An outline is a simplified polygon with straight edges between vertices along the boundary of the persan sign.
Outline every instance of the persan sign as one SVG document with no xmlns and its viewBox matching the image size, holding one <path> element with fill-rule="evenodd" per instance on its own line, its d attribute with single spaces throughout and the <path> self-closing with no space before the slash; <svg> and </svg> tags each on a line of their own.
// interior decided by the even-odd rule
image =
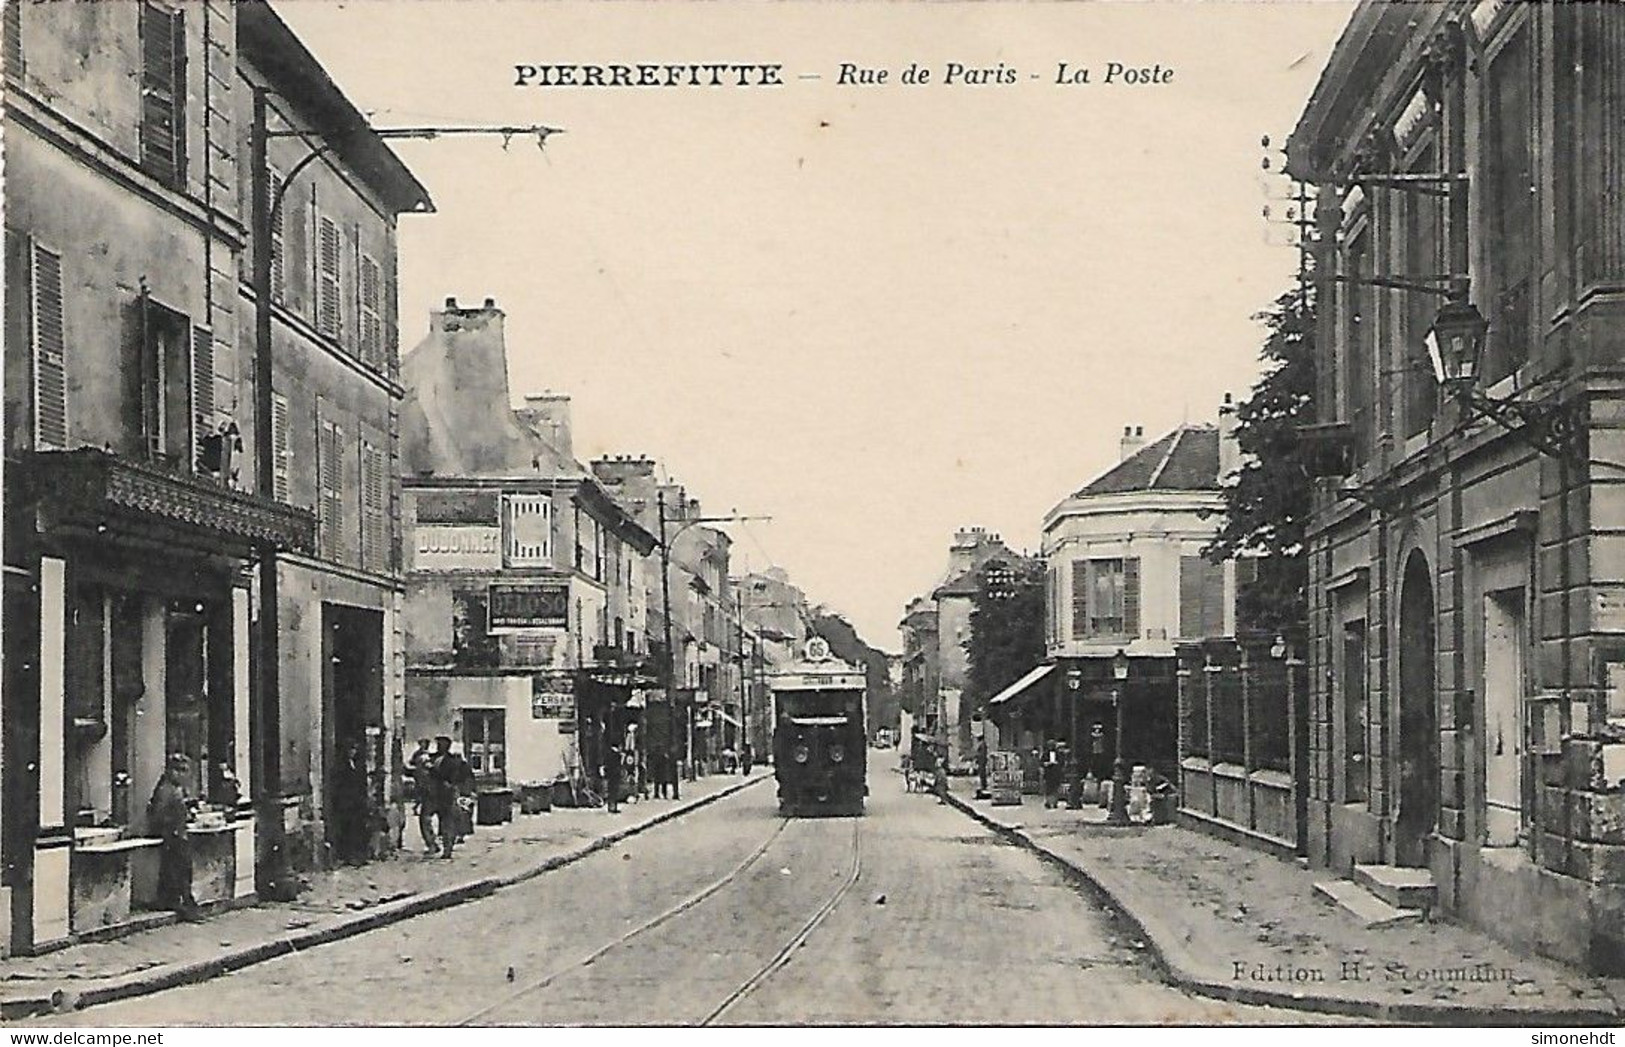
<svg viewBox="0 0 1625 1047">
<path fill-rule="evenodd" d="M 501 529 L 497 527 L 419 523 L 414 529 L 411 569 L 423 572 L 492 571 L 501 569 Z"/>
<path fill-rule="evenodd" d="M 568 583 L 550 584 L 492 584 L 489 589 L 489 610 L 488 629 L 492 631 L 520 629 L 568 629 Z"/>
<path fill-rule="evenodd" d="M 574 679 L 572 673 L 541 673 L 534 676 L 532 683 L 532 716 L 537 719 L 569 720 L 575 717 Z"/>
</svg>

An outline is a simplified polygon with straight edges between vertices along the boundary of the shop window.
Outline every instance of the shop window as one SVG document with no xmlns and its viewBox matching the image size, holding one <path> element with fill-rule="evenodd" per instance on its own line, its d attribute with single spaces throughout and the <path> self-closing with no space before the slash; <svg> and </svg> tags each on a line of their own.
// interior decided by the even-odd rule
<svg viewBox="0 0 1625 1047">
<path fill-rule="evenodd" d="M 1343 626 L 1341 663 L 1339 676 L 1344 748 L 1343 773 L 1344 803 L 1364 803 L 1368 801 L 1370 772 L 1367 747 L 1368 727 L 1367 638 L 1365 621 L 1348 622 Z"/>
<path fill-rule="evenodd" d="M 477 779 L 496 782 L 504 781 L 506 772 L 505 711 L 500 709 L 466 709 L 462 709 L 462 743 L 466 758 Z"/>
<path fill-rule="evenodd" d="M 166 613 L 165 688 L 165 725 L 166 755 L 178 753 L 186 755 L 190 762 L 187 788 L 189 795 L 200 797 L 207 795 L 207 771 L 218 756 L 210 746 L 209 630 L 203 605 L 181 601 L 170 604 Z"/>
</svg>

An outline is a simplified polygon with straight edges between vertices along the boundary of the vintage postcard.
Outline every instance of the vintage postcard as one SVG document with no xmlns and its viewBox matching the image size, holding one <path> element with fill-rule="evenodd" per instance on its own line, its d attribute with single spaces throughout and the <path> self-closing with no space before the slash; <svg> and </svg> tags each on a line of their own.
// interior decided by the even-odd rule
<svg viewBox="0 0 1625 1047">
<path fill-rule="evenodd" d="M 5 0 L 3 23 L 4 424 L 0 738 L 0 1011 L 14 1043 L 91 1043 L 65 1027 L 1517 1026 L 1540 1044 L 1610 1044 L 1625 1004 L 1625 3 L 1444 0 L 655 3 L 596 0 Z"/>
</svg>

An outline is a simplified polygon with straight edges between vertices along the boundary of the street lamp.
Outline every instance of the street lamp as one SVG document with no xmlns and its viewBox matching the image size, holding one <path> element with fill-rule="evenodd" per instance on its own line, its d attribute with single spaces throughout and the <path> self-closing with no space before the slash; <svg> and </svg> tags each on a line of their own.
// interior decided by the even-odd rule
<svg viewBox="0 0 1625 1047">
<path fill-rule="evenodd" d="M 1427 338 L 1427 347 L 1437 382 L 1451 395 L 1459 397 L 1469 393 L 1477 379 L 1485 343 L 1488 323 L 1476 307 L 1466 300 L 1458 298 L 1446 302 L 1439 311 Z"/>
<path fill-rule="evenodd" d="M 713 517 L 696 517 L 681 521 L 667 521 L 664 488 L 657 490 L 657 512 L 660 535 L 662 599 L 666 653 L 666 704 L 667 744 L 675 749 L 675 686 L 678 674 L 672 627 L 672 612 L 670 590 L 670 544 L 688 528 L 699 524 L 771 520 L 771 517 L 734 515 Z M 667 530 L 668 522 L 680 522 L 681 526 L 668 535 Z M 674 781 L 672 799 L 680 799 L 680 785 Z M 692 708 L 687 715 L 692 717 Z"/>
<path fill-rule="evenodd" d="M 1074 810 L 1081 808 L 1082 798 L 1081 766 L 1079 740 L 1079 725 L 1082 679 L 1083 673 L 1077 668 L 1070 668 L 1066 674 L 1067 686 L 1069 693 L 1069 751 L 1067 769 L 1068 788 L 1067 807 Z"/>
<path fill-rule="evenodd" d="M 1111 662 L 1114 683 L 1112 692 L 1115 715 L 1115 739 L 1112 792 L 1107 824 L 1114 826 L 1125 826 L 1129 824 L 1126 795 L 1128 780 L 1127 768 L 1123 750 L 1124 716 L 1123 707 L 1130 666 L 1129 659 L 1124 649 L 1119 648 Z"/>
</svg>

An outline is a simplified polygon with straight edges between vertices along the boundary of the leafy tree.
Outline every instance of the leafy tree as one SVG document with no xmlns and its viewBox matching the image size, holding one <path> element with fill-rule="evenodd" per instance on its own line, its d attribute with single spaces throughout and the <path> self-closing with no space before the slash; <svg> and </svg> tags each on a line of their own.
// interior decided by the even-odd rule
<svg viewBox="0 0 1625 1047">
<path fill-rule="evenodd" d="M 976 708 L 984 711 L 987 700 L 1043 661 L 1045 657 L 1045 598 L 1046 578 L 1044 562 L 1036 557 L 994 558 L 980 568 L 970 616 L 970 636 L 963 643 L 968 656 L 968 697 Z"/>
<path fill-rule="evenodd" d="M 1308 569 L 1304 535 L 1311 509 L 1312 482 L 1305 466 L 1297 426 L 1314 422 L 1315 365 L 1314 350 L 1315 330 L 1314 303 L 1294 291 L 1280 296 L 1270 308 L 1254 316 L 1268 331 L 1260 353 L 1265 370 L 1248 399 L 1237 405 L 1235 433 L 1243 464 L 1225 491 L 1226 511 L 1224 526 L 1204 552 L 1215 563 L 1247 553 L 1256 557 L 1257 577 L 1239 593 L 1238 619 L 1244 628 L 1274 631 L 1306 621 Z"/>
<path fill-rule="evenodd" d="M 819 606 L 812 613 L 809 624 L 813 632 L 828 642 L 832 654 L 843 661 L 864 669 L 867 691 L 866 716 L 870 733 L 882 726 L 897 728 L 899 702 L 891 687 L 887 658 L 884 652 L 867 643 L 844 616 Z"/>
</svg>

